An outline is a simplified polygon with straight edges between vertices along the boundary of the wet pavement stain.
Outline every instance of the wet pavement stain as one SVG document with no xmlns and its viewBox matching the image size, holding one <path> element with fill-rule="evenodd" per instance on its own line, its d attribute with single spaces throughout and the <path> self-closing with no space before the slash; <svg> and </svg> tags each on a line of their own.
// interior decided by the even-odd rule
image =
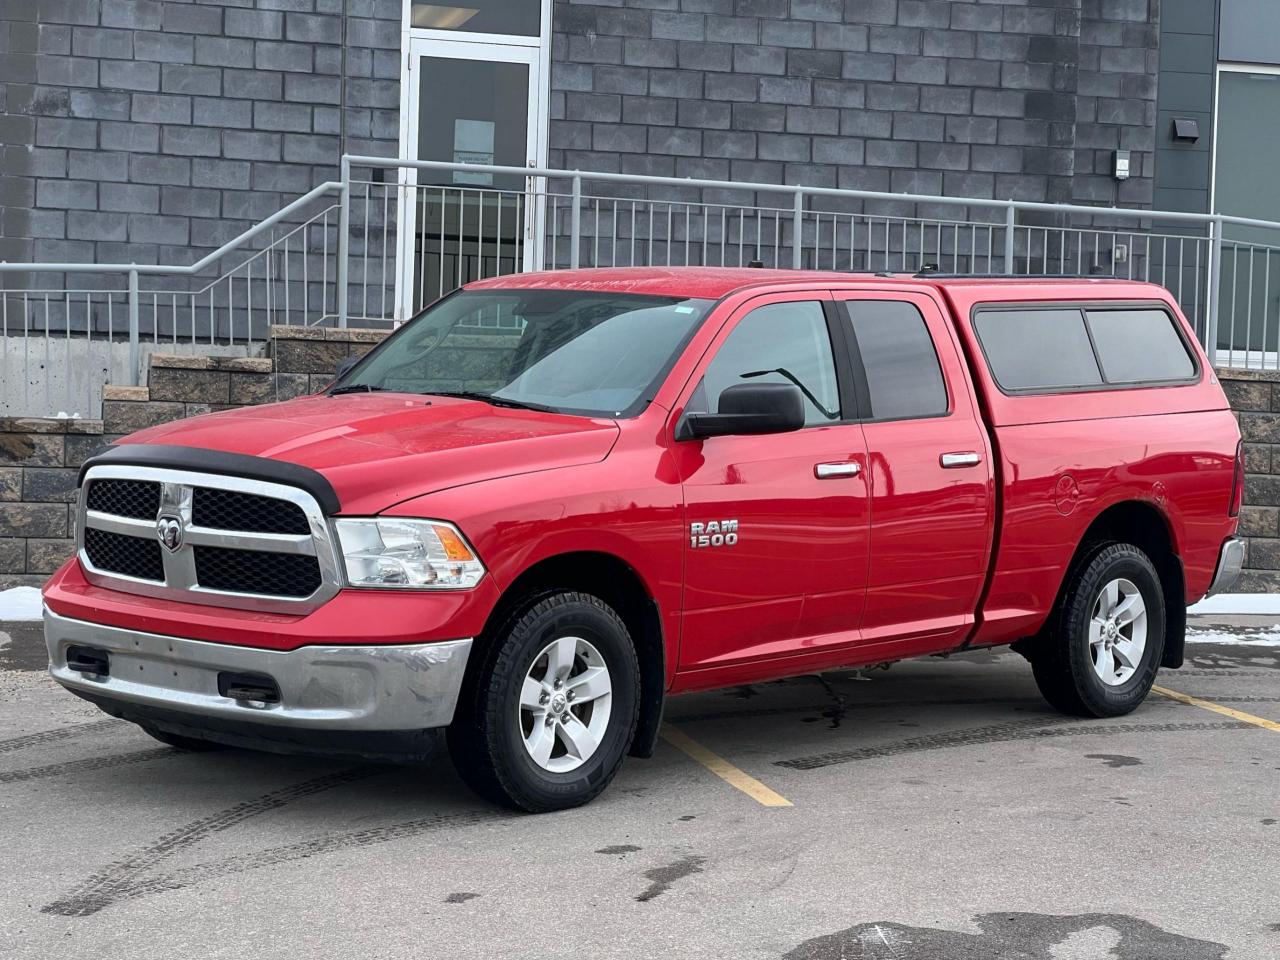
<svg viewBox="0 0 1280 960">
<path fill-rule="evenodd" d="M 861 924 L 829 935 L 805 941 L 783 956 L 783 960 L 976 960 L 1053 960 L 1062 955 L 1056 948 L 1086 940 L 1109 940 L 1112 945 L 1106 956 L 1112 960 L 1224 960 L 1227 946 L 1170 933 L 1145 921 L 1128 916 L 1109 914 L 1089 914 L 1060 916 L 1025 913 L 994 913 L 977 916 L 974 921 L 981 931 L 980 935 L 950 930 L 908 926 L 889 922 Z"/>
<path fill-rule="evenodd" d="M 1124 755 L 1108 754 L 1085 754 L 1085 758 L 1103 761 L 1108 768 L 1119 768 L 1133 766 L 1142 765 L 1142 761 L 1137 758 Z"/>
<path fill-rule="evenodd" d="M 828 729 L 838 729 L 845 718 L 848 707 L 848 696 L 838 693 L 827 679 L 820 674 L 813 677 L 821 685 L 831 699 L 831 703 L 820 711 L 819 716 L 802 717 L 802 722 L 809 723 L 828 721 Z"/>
<path fill-rule="evenodd" d="M 691 875 L 702 872 L 702 866 L 705 862 L 705 858 L 697 855 L 688 855 L 668 865 L 645 871 L 644 876 L 651 881 L 650 886 L 634 898 L 639 902 L 647 902 L 661 895 L 669 890 L 672 884 Z"/>
<path fill-rule="evenodd" d="M 472 892 L 457 892 L 448 894 L 444 902 L 451 904 L 457 904 L 466 902 L 480 897 L 480 894 Z"/>
<path fill-rule="evenodd" d="M 609 855 L 622 855 L 640 851 L 642 848 L 638 846 L 629 844 L 620 844 L 607 846 L 593 851 L 598 854 Z"/>
</svg>

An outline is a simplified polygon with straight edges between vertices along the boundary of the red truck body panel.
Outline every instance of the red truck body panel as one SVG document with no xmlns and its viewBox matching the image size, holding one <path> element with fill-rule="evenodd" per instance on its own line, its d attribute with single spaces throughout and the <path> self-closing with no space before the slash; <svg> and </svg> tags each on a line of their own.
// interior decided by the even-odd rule
<svg viewBox="0 0 1280 960">
<path fill-rule="evenodd" d="M 1125 501 L 1148 505 L 1163 518 L 1184 568 L 1189 603 L 1207 590 L 1222 543 L 1237 526 L 1228 509 L 1239 433 L 1210 365 L 1197 346 L 1200 380 L 1192 385 L 1043 396 L 1007 396 L 991 380 L 969 321 L 974 306 L 995 301 L 1159 301 L 1185 322 L 1168 293 L 1153 285 L 1107 282 L 945 280 L 738 269 L 633 269 L 517 275 L 473 283 L 468 289 L 574 288 L 704 298 L 719 301 L 675 361 L 651 404 L 635 418 L 615 420 L 496 408 L 479 401 L 386 393 L 314 397 L 200 417 L 142 431 L 128 442 L 203 447 L 288 461 L 315 469 L 331 482 L 346 514 L 424 517 L 454 522 L 474 546 L 490 573 L 474 591 L 346 590 L 304 617 L 141 598 L 89 584 L 73 559 L 45 587 L 48 606 L 63 616 L 216 642 L 284 650 L 314 644 L 407 643 L 477 636 L 510 584 L 540 561 L 568 554 L 609 554 L 632 569 L 661 614 L 669 690 L 699 689 L 1018 639 L 1040 629 L 1087 528 L 1105 508 Z M 740 315 L 763 303 L 796 296 L 827 301 L 888 298 L 914 303 L 934 340 L 949 399 L 947 416 L 918 420 L 838 423 L 781 435 L 677 442 L 675 428 L 705 367 Z M 733 550 L 693 551 L 689 524 L 733 517 L 745 532 Z M 842 486 L 814 481 L 815 464 L 857 462 L 860 475 Z M 940 469 L 939 452 L 973 451 L 980 465 L 965 471 Z"/>
</svg>

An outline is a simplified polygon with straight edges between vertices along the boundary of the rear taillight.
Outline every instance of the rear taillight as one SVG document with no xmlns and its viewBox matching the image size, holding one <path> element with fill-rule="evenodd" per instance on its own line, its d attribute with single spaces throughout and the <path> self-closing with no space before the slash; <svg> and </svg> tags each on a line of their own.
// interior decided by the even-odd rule
<svg viewBox="0 0 1280 960">
<path fill-rule="evenodd" d="M 1244 462 L 1243 445 L 1242 441 L 1237 444 L 1231 500 L 1229 512 L 1229 516 L 1234 517 L 1238 516 L 1242 505 L 1244 490 Z"/>
</svg>

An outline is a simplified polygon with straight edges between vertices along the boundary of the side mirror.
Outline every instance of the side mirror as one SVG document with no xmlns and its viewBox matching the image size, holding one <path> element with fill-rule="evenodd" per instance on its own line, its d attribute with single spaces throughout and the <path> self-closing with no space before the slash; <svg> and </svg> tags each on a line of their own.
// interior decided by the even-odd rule
<svg viewBox="0 0 1280 960">
<path fill-rule="evenodd" d="M 345 358 L 337 364 L 335 372 L 335 380 L 339 380 L 347 374 L 362 358 L 361 356 L 352 355 Z"/>
<path fill-rule="evenodd" d="M 790 384 L 766 383 L 746 383 L 729 386 L 720 394 L 717 413 L 688 413 L 681 420 L 676 437 L 679 441 L 729 435 L 756 435 L 789 432 L 801 429 L 805 422 L 804 399 L 800 389 Z"/>
</svg>

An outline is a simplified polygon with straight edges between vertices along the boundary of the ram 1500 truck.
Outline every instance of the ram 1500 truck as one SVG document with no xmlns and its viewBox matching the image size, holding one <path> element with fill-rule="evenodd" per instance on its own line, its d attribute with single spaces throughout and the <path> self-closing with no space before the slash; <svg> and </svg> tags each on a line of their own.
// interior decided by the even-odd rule
<svg viewBox="0 0 1280 960">
<path fill-rule="evenodd" d="M 133 434 L 83 467 L 74 556 L 44 588 L 51 675 L 68 689 L 179 749 L 231 745 L 384 758 L 424 757 L 442 730 L 460 774 L 482 795 L 529 812 L 579 805 L 604 790 L 626 755 L 651 755 L 668 695 L 952 651 L 1013 643 L 1053 707 L 1090 718 L 1123 715 L 1143 702 L 1159 668 L 1181 665 L 1186 605 L 1229 584 L 1239 571 L 1242 464 L 1238 428 L 1213 371 L 1171 295 L 1158 286 L 1122 281 L 869 276 L 746 269 L 643 268 L 516 275 L 473 283 L 430 306 L 315 396 L 179 421 Z"/>
</svg>

